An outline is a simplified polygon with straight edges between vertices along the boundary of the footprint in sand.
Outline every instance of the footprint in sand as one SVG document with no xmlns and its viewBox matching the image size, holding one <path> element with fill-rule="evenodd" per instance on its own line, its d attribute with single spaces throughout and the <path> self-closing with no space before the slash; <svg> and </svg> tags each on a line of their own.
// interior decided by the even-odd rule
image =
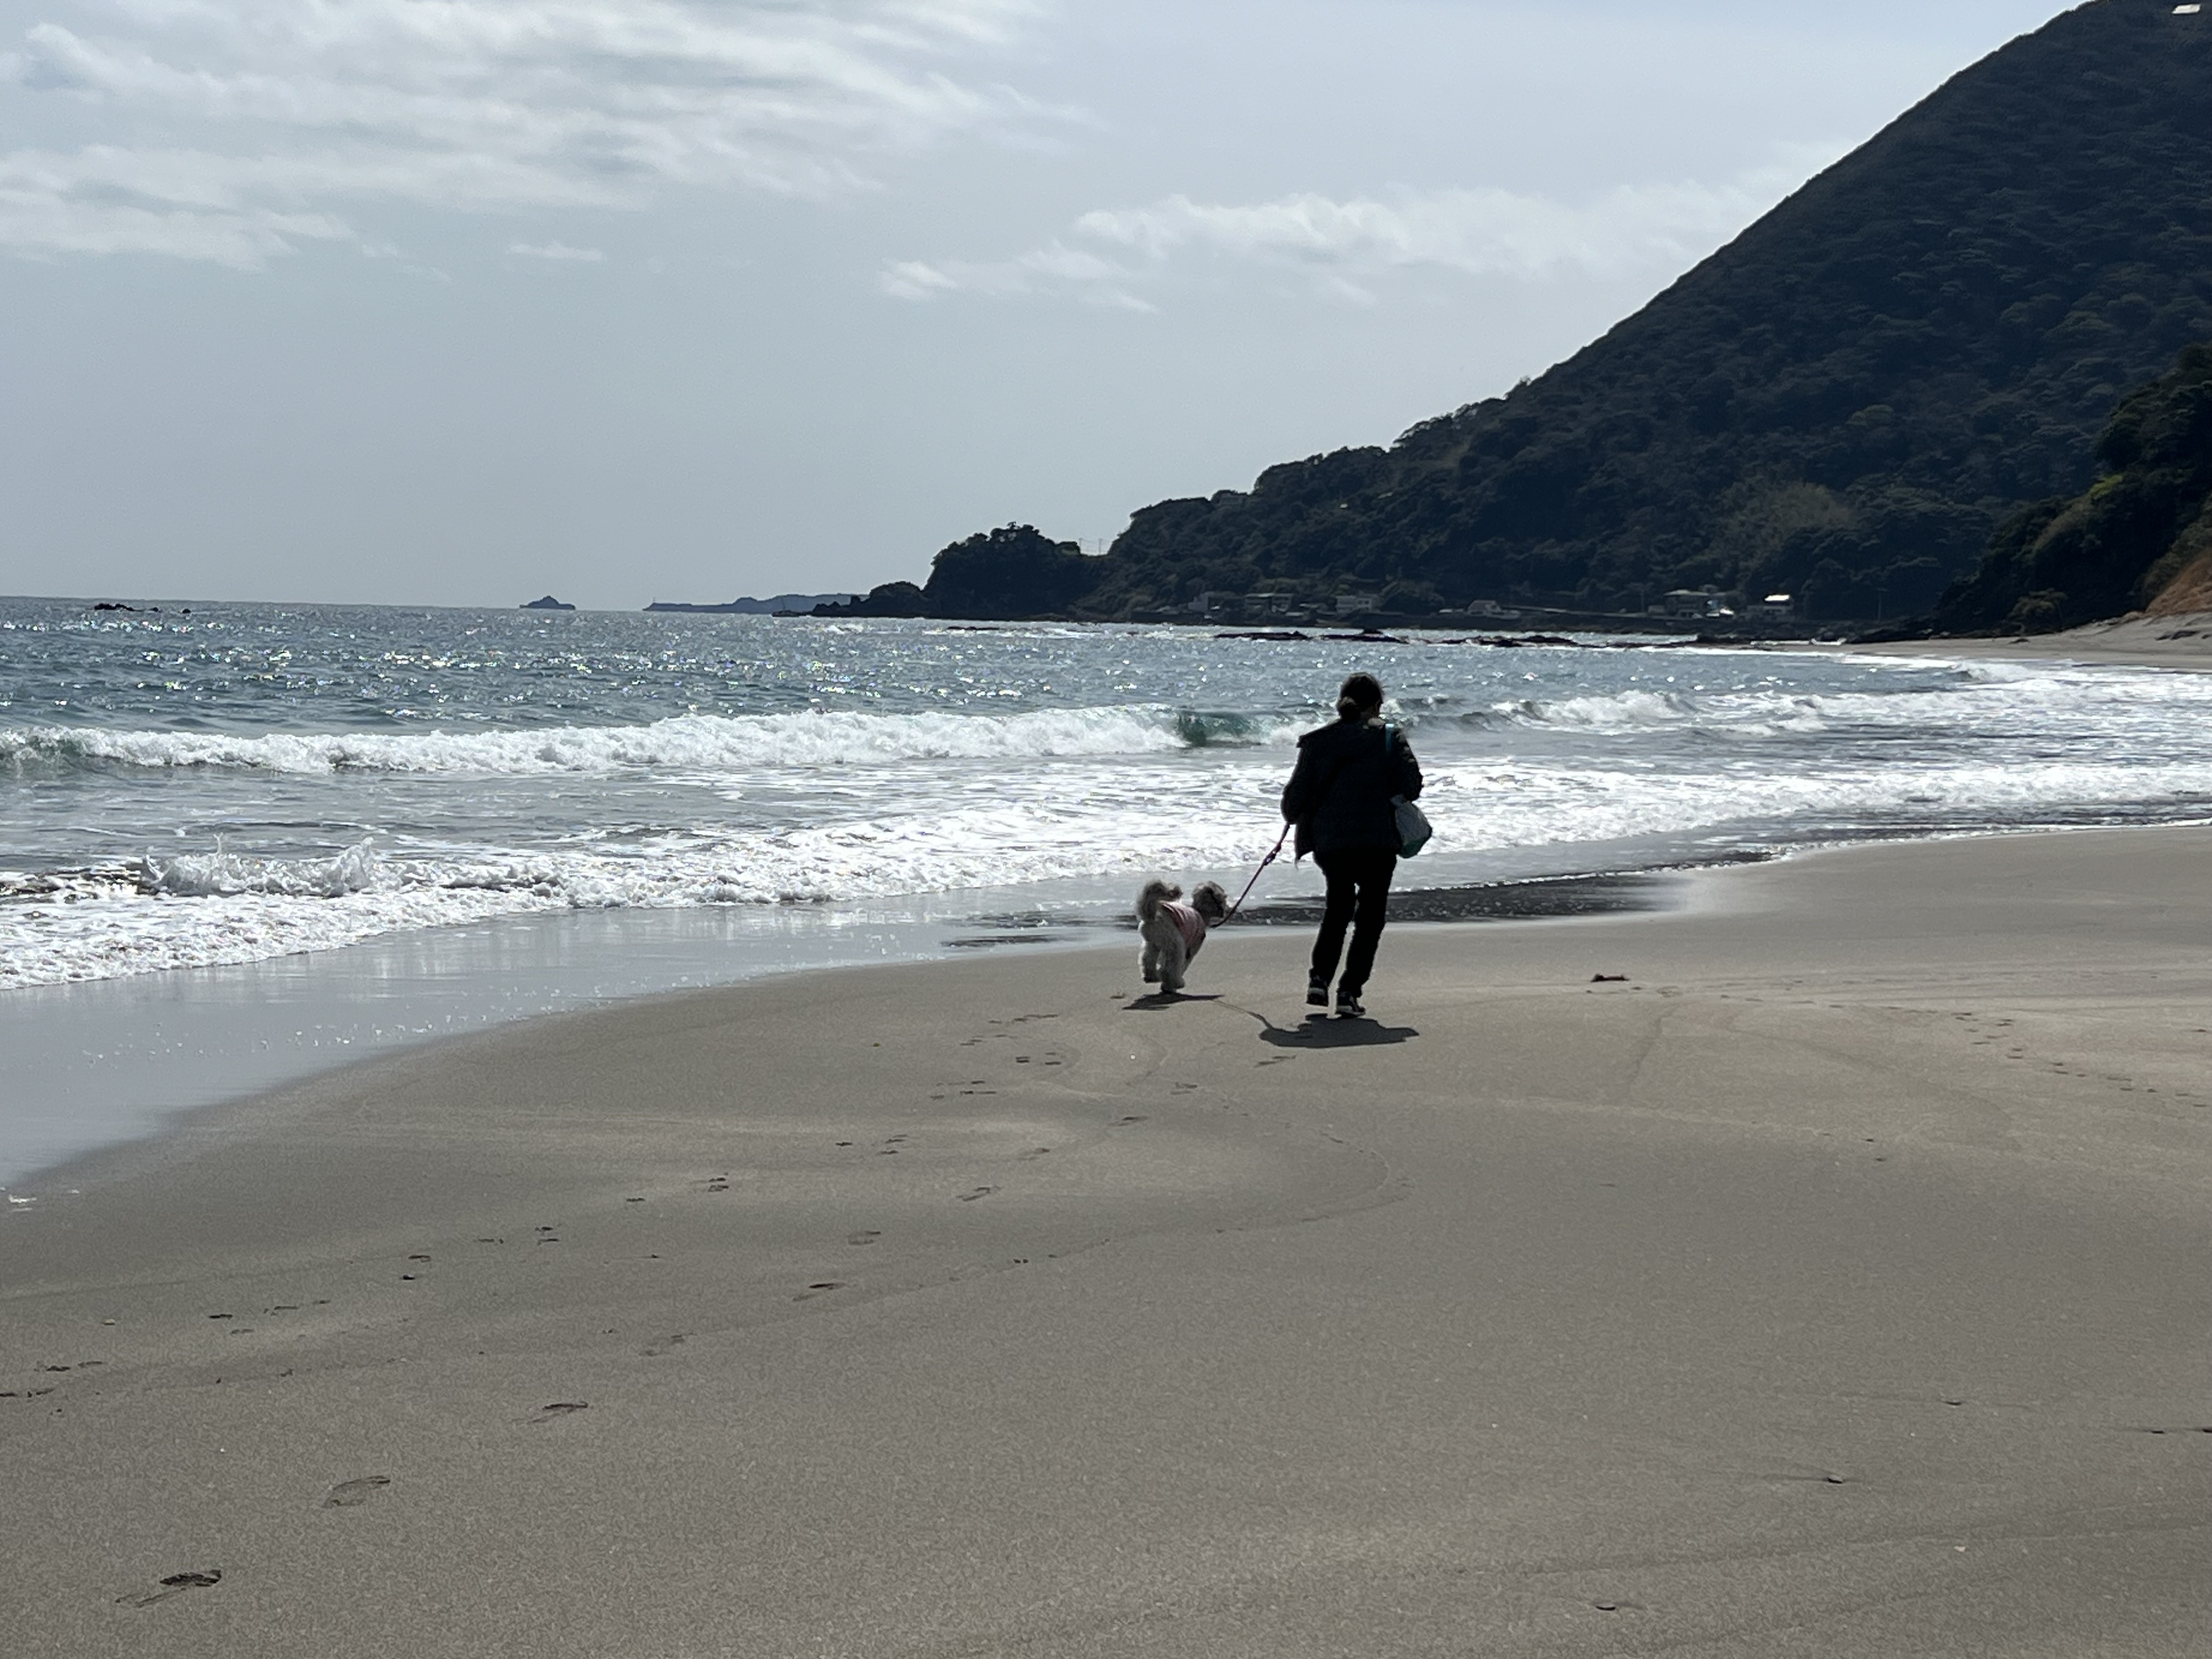
<svg viewBox="0 0 2212 1659">
<path fill-rule="evenodd" d="M 959 1202 L 973 1202 L 989 1196 L 998 1190 L 996 1187 L 986 1185 L 979 1187 L 967 1193 L 959 1195 Z"/>
<path fill-rule="evenodd" d="M 795 1301 L 804 1301 L 817 1296 L 835 1291 L 847 1287 L 847 1281 L 830 1280 L 813 1283 L 792 1298 Z"/>
<path fill-rule="evenodd" d="M 848 1245 L 858 1246 L 872 1245 L 882 1236 L 879 1230 L 860 1230 L 848 1235 L 846 1241 Z"/>
<path fill-rule="evenodd" d="M 165 1577 L 152 1589 L 128 1593 L 116 1598 L 117 1604 L 142 1607 L 149 1606 L 193 1589 L 211 1587 L 220 1583 L 223 1576 L 220 1568 L 179 1572 Z"/>
<path fill-rule="evenodd" d="M 366 1503 L 380 1491 L 392 1483 L 389 1476 L 372 1475 L 342 1481 L 331 1487 L 321 1501 L 320 1507 L 326 1509 L 356 1507 Z"/>
<path fill-rule="evenodd" d="M 533 1425 L 540 1425 L 588 1409 L 587 1401 L 556 1401 L 543 1407 L 529 1421 Z"/>
<path fill-rule="evenodd" d="M 1030 1149 L 1017 1155 L 1018 1161 L 1033 1161 L 1037 1158 L 1049 1154 L 1053 1149 L 1049 1147 L 1042 1146 Z"/>
<path fill-rule="evenodd" d="M 648 1357 L 662 1357 L 686 1342 L 685 1334 L 678 1333 L 647 1343 L 640 1351 L 642 1355 Z"/>
</svg>

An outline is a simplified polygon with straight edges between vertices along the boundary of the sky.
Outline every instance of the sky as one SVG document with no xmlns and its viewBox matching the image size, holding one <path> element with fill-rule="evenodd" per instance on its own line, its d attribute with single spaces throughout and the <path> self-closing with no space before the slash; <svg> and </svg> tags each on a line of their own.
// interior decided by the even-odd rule
<svg viewBox="0 0 2212 1659">
<path fill-rule="evenodd" d="M 0 0 L 0 593 L 505 605 L 548 592 L 592 609 L 923 580 L 936 550 L 978 530 L 1021 521 L 1097 550 L 1152 501 L 1247 486 L 1263 466 L 1350 444 L 1386 443 L 1413 422 L 1504 390 L 1575 351 L 1965 66 L 2056 15 L 2057 0 Z"/>
</svg>

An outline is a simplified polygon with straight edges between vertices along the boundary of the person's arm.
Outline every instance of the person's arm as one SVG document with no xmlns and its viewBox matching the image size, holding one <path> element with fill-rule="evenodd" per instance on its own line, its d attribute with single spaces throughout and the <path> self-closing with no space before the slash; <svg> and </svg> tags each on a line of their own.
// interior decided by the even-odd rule
<svg viewBox="0 0 2212 1659">
<path fill-rule="evenodd" d="M 1424 779 L 1418 760 L 1401 728 L 1394 732 L 1395 742 L 1391 744 L 1393 764 L 1392 782 L 1393 793 L 1409 801 L 1417 799 L 1422 792 Z"/>
<path fill-rule="evenodd" d="M 1314 755 L 1302 739 L 1292 774 L 1283 792 L 1281 804 L 1282 816 L 1286 823 L 1297 823 L 1308 818 L 1317 804 L 1314 799 Z"/>
</svg>

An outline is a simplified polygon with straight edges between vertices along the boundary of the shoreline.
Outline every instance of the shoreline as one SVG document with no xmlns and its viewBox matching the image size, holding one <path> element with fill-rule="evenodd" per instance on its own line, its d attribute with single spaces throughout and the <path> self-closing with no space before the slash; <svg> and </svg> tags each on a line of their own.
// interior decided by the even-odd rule
<svg viewBox="0 0 2212 1659">
<path fill-rule="evenodd" d="M 15 1214 L 0 1278 L 0 1435 L 19 1495 L 4 1527 L 27 1651 L 278 1656 L 359 1638 L 434 1659 L 648 1652 L 1292 1656 L 1490 1643 L 1537 1655 L 2192 1652 L 2212 1606 L 2206 1346 L 2195 1266 L 2212 1246 L 2212 899 L 2197 879 L 2212 833 L 2204 826 L 1866 845 L 1695 877 L 1697 902 L 1662 914 L 1392 933 L 1362 1023 L 1304 1019 L 1301 937 L 1267 931 L 1217 941 L 1176 1002 L 1137 995 L 1133 951 L 1017 954 L 796 976 L 581 1012 L 410 1050 L 238 1104 L 166 1141 L 110 1153 L 76 1196 Z"/>
<path fill-rule="evenodd" d="M 76 1158 L 107 1146 L 170 1133 L 200 1113 L 440 1038 L 584 1007 L 610 1006 L 780 973 L 1018 951 L 1083 949 L 1122 920 L 1086 883 L 1064 882 L 1037 889 L 928 896 L 902 904 L 520 915 L 386 936 L 343 947 L 238 965 L 16 990 L 0 1002 L 0 1042 L 14 1060 L 0 1091 L 0 1194 L 16 1199 Z M 1508 873 L 1485 880 L 1426 859 L 1393 894 L 1393 922 L 1494 922 L 1666 907 L 1706 862 L 1794 856 L 1810 848 L 2082 828 L 2063 820 L 2012 826 L 1881 822 L 1879 814 L 1855 823 L 1844 817 L 1801 840 L 1751 836 L 1728 851 L 1709 838 L 1703 858 L 1661 850 L 1656 840 L 1609 843 L 1578 872 L 1547 862 L 1542 848 L 1500 855 Z M 2047 662 L 2071 635 L 2033 641 L 1927 641 L 1899 652 L 1959 660 L 2033 656 Z M 1242 922 L 1305 930 L 1317 920 L 1317 895 L 1261 890 Z M 2212 656 L 2212 641 L 2193 635 L 2172 647 Z M 1887 648 L 1817 647 L 1826 655 Z M 2137 653 L 2134 666 L 2162 666 Z"/>
<path fill-rule="evenodd" d="M 47 1139 L 54 1152 L 0 1157 L 0 1198 L 17 1212 L 111 1154 L 158 1153 L 162 1142 L 238 1108 L 391 1059 L 594 1012 L 641 1006 L 779 980 L 943 964 L 1012 950 L 1065 954 L 1127 950 L 1125 918 L 1025 910 L 979 915 L 963 906 L 940 918 L 893 931 L 905 941 L 893 950 L 812 958 L 787 950 L 782 961 L 709 964 L 696 947 L 676 946 L 679 969 L 629 987 L 605 982 L 604 963 L 518 994 L 514 984 L 491 985 L 486 969 L 453 971 L 448 939 L 525 935 L 546 941 L 520 952 L 510 944 L 494 951 L 508 981 L 535 956 L 550 963 L 571 953 L 551 942 L 574 927 L 717 931 L 715 913 L 616 913 L 610 917 L 518 917 L 240 964 L 17 991 L 23 999 L 147 1002 L 151 1012 L 92 1006 L 71 1025 L 67 1010 L 32 1011 L 50 1039 L 46 1054 L 27 1039 L 11 1045 L 16 1060 L 0 1104 L 23 1122 L 33 1096 L 61 1100 L 70 1129 Z M 1715 853 L 1707 858 L 1437 886 L 1394 886 L 1391 928 L 1535 926 L 1678 914 L 1711 899 L 1714 876 L 1878 847 L 2185 829 L 2202 818 L 2136 824 L 2038 824 L 2002 829 L 1921 827 Z M 1267 900 L 1256 893 L 1225 944 L 1259 933 L 1310 932 L 1319 921 L 1321 900 L 1312 894 Z M 179 1075 L 179 1044 L 160 1025 L 139 1048 L 98 1048 L 117 1021 L 160 1017 L 189 1004 L 199 1064 Z M 453 990 L 357 1006 L 346 1000 L 410 976 L 450 982 Z M 323 982 L 304 1000 L 286 984 Z"/>
<path fill-rule="evenodd" d="M 0 1094 L 9 1138 L 0 1140 L 0 1197 L 21 1194 L 106 1147 L 157 1139 L 223 1106 L 440 1042 L 591 1008 L 611 1007 L 794 974 L 840 973 L 894 963 L 920 964 L 1012 949 L 1064 951 L 1100 948 L 1133 929 L 1125 916 L 1036 895 L 979 893 L 852 909 L 850 917 L 817 909 L 638 912 L 501 918 L 245 963 L 0 992 L 0 1044 L 12 1057 Z M 1660 908 L 1688 866 L 1666 864 L 1394 891 L 1393 922 L 1464 923 L 1559 918 Z M 1255 896 L 1243 925 L 1310 928 L 1319 918 L 1318 897 Z"/>
<path fill-rule="evenodd" d="M 2212 611 L 2158 617 L 2135 615 L 2048 635 L 1908 641 L 1844 647 L 1807 646 L 1801 649 L 1907 657 L 1964 658 L 2002 661 L 2059 661 L 2097 666 L 2134 667 L 2196 673 L 2212 672 Z"/>
</svg>

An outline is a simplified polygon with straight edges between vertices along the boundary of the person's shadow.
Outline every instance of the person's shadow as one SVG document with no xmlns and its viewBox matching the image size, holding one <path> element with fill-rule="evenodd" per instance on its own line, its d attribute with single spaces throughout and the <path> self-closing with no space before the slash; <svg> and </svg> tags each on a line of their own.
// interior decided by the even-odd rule
<svg viewBox="0 0 2212 1659">
<path fill-rule="evenodd" d="M 1263 1024 L 1261 1041 L 1280 1048 L 1313 1050 L 1399 1045 L 1420 1036 L 1415 1028 L 1389 1026 L 1365 1018 L 1339 1018 L 1319 1013 L 1308 1016 L 1299 1025 L 1291 1028 L 1279 1027 L 1263 1015 L 1257 1016 Z"/>
</svg>

